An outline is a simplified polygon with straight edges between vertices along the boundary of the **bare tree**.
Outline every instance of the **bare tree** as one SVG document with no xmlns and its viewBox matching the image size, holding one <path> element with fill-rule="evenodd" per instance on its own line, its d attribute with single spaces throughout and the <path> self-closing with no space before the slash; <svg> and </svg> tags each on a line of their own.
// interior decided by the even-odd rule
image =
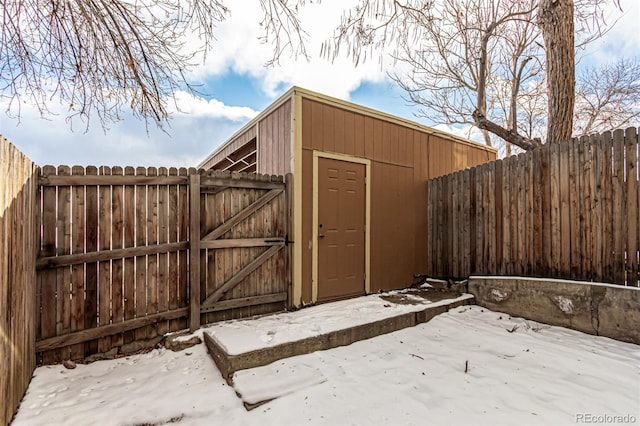
<svg viewBox="0 0 640 426">
<path fill-rule="evenodd" d="M 628 58 L 600 67 L 587 67 L 577 76 L 576 111 L 574 122 L 574 136 L 581 136 L 628 126 L 640 119 L 640 64 L 637 59 Z"/>
<path fill-rule="evenodd" d="M 78 116 L 89 126 L 89 116 L 97 116 L 103 126 L 120 118 L 123 108 L 129 106 L 135 115 L 162 126 L 168 115 L 168 105 L 177 89 L 195 91 L 188 80 L 185 74 L 199 54 L 211 52 L 215 27 L 227 17 L 228 9 L 222 0 L 50 0 L 5 0 L 0 5 L 2 20 L 0 31 L 0 96 L 9 100 L 8 112 L 20 116 L 20 104 L 27 101 L 36 105 L 42 115 L 47 115 L 49 103 L 56 98 L 68 106 L 68 120 Z M 283 0 L 259 0 L 264 14 L 265 40 L 274 43 L 274 60 L 287 49 L 296 54 L 306 55 L 304 48 L 304 35 L 297 17 L 297 4 L 305 4 L 299 0 L 293 7 Z M 200 45 L 193 48 L 187 42 L 186 34 L 199 36 Z"/>
<path fill-rule="evenodd" d="M 490 133 L 526 150 L 540 146 L 540 132 L 532 128 L 533 123 L 547 123 L 554 141 L 566 136 L 557 132 L 560 127 L 566 134 L 566 123 L 571 124 L 573 105 L 574 48 L 578 49 L 602 35 L 608 29 L 604 17 L 604 6 L 613 0 L 575 0 L 575 6 L 571 0 L 446 0 L 442 1 L 406 0 L 362 0 L 346 14 L 333 39 L 324 44 L 323 55 L 334 57 L 344 51 L 358 63 L 384 47 L 395 46 L 395 59 L 409 66 L 409 74 L 392 76 L 405 91 L 411 102 L 424 106 L 421 113 L 436 122 L 473 124 L 484 132 L 485 142 L 491 143 Z M 538 116 L 540 102 L 531 98 L 540 96 L 549 98 L 546 121 Z M 545 81 L 550 90 L 540 90 Z M 522 111 L 528 106 L 536 110 Z M 578 24 L 573 27 L 573 17 Z"/>
</svg>

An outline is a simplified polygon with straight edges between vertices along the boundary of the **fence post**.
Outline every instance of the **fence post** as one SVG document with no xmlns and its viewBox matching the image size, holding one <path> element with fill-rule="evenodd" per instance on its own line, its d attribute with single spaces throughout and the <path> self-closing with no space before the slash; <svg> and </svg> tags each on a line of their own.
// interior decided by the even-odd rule
<svg viewBox="0 0 640 426">
<path fill-rule="evenodd" d="M 294 182 L 292 173 L 285 174 L 285 232 L 287 240 L 285 249 L 286 251 L 285 260 L 287 295 L 288 298 L 287 303 L 288 308 L 293 307 L 293 263 L 292 258 L 293 254 L 292 245 L 289 240 L 293 235 L 293 186 Z"/>
<path fill-rule="evenodd" d="M 189 289 L 190 295 L 189 308 L 189 328 L 192 333 L 200 327 L 200 232 L 200 175 L 197 170 L 191 172 L 189 181 L 190 195 L 190 204 L 189 209 L 190 223 L 189 236 L 190 244 L 189 267 Z"/>
</svg>

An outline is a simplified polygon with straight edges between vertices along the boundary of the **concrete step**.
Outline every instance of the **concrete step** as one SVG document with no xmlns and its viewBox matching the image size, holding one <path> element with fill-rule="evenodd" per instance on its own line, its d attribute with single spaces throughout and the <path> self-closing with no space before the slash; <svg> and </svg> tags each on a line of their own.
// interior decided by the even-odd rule
<svg viewBox="0 0 640 426">
<path fill-rule="evenodd" d="M 456 307 L 475 303 L 473 295 L 427 289 L 411 289 L 398 292 L 393 292 L 366 296 L 348 301 L 335 302 L 255 319 L 241 320 L 215 324 L 204 330 L 203 337 L 210 354 L 221 374 L 229 384 L 233 386 L 233 374 L 238 371 L 267 365 L 282 359 L 343 346 L 424 323 L 436 316 Z M 282 334 L 287 333 L 287 328 L 297 329 L 297 333 L 287 335 L 282 343 L 272 342 L 267 339 L 275 334 L 275 328 Z M 357 319 L 340 320 L 358 315 L 354 306 L 366 306 L 366 314 Z M 328 325 L 318 324 L 324 320 Z M 307 329 L 299 330 L 307 324 Z"/>
</svg>

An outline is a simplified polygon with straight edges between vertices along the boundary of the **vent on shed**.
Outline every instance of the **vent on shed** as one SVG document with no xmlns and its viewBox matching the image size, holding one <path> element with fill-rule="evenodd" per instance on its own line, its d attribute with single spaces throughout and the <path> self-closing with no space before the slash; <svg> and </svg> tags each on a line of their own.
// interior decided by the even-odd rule
<svg viewBox="0 0 640 426">
<path fill-rule="evenodd" d="M 256 138 L 254 138 L 221 160 L 212 167 L 212 169 L 225 171 L 226 170 L 238 172 L 255 173 L 256 171 L 256 162 L 257 158 L 256 147 Z"/>
</svg>

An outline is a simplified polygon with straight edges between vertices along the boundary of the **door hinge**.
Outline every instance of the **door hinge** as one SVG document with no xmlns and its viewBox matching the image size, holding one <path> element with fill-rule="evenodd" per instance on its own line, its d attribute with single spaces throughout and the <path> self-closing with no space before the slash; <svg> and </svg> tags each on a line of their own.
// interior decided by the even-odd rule
<svg viewBox="0 0 640 426">
<path fill-rule="evenodd" d="M 368 177 L 366 176 L 365 175 L 364 180 L 365 185 L 369 184 L 368 183 Z"/>
<path fill-rule="evenodd" d="M 366 273 L 363 273 L 363 281 L 367 282 L 366 281 Z"/>
</svg>

